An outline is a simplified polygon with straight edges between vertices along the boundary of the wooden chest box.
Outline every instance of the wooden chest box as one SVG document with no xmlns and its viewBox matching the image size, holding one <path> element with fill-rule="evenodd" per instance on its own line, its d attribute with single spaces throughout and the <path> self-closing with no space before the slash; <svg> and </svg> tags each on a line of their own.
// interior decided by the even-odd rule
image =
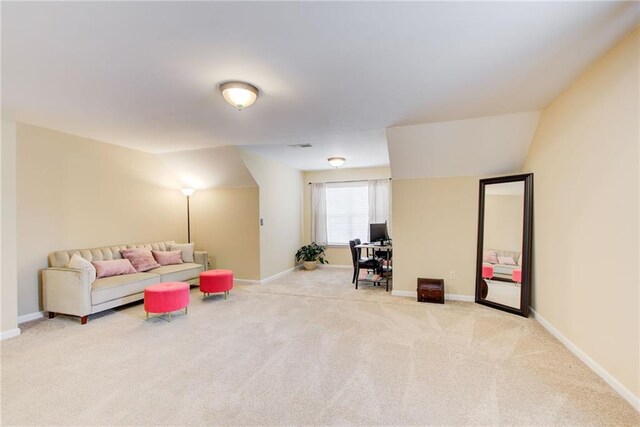
<svg viewBox="0 0 640 427">
<path fill-rule="evenodd" d="M 427 302 L 444 304 L 444 299 L 445 295 L 444 288 L 444 279 L 417 278 L 417 298 L 418 302 Z"/>
</svg>

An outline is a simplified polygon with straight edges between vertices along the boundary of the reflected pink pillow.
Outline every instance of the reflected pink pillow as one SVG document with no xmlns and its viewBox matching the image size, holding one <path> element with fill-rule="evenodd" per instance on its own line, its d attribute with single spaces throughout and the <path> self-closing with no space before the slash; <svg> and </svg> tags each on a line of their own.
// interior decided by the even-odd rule
<svg viewBox="0 0 640 427">
<path fill-rule="evenodd" d="M 120 252 L 122 256 L 130 261 L 133 266 L 138 272 L 142 272 L 150 270 L 161 266 L 157 263 L 152 254 L 150 250 L 145 248 L 133 248 L 129 249 L 121 250 Z"/>
<path fill-rule="evenodd" d="M 96 278 L 100 278 L 113 276 L 125 274 L 129 274 L 136 273 L 136 270 L 128 259 L 119 259 L 117 260 L 91 261 L 96 270 Z"/>
<path fill-rule="evenodd" d="M 487 250 L 483 252 L 483 262 L 485 262 L 493 264 L 497 264 L 498 262 L 497 252 L 492 250 Z"/>
<path fill-rule="evenodd" d="M 161 266 L 177 264 L 183 264 L 182 255 L 182 250 L 166 251 L 159 251 L 153 250 L 152 253 L 155 259 Z"/>
<path fill-rule="evenodd" d="M 515 266 L 516 264 L 513 258 L 511 257 L 504 257 L 498 256 L 498 263 L 504 265 L 511 265 Z"/>
</svg>

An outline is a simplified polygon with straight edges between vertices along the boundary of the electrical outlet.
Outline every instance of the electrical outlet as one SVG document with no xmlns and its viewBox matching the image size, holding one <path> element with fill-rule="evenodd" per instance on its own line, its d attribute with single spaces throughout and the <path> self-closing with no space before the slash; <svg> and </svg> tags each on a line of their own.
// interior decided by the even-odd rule
<svg viewBox="0 0 640 427">
<path fill-rule="evenodd" d="M 450 271 L 450 279 L 454 280 L 456 279 L 456 275 L 455 271 Z"/>
</svg>

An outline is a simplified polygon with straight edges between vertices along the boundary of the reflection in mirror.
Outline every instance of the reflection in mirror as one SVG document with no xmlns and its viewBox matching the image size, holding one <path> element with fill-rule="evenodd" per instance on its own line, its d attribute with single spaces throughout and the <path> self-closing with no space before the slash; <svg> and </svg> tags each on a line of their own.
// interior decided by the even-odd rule
<svg viewBox="0 0 640 427">
<path fill-rule="evenodd" d="M 524 181 L 494 184 L 485 186 L 483 261 L 482 276 L 487 286 L 487 294 L 484 299 L 515 308 L 520 308 L 520 301 L 522 261 L 522 246 L 524 199 Z"/>
<path fill-rule="evenodd" d="M 476 292 L 476 302 L 528 317 L 530 292 L 531 260 L 532 189 L 532 174 L 493 178 L 480 180 L 480 190 Z"/>
</svg>

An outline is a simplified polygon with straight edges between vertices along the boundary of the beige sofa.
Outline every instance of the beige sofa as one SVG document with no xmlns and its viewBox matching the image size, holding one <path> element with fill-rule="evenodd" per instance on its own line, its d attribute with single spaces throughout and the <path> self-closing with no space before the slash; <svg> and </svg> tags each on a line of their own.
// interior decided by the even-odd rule
<svg viewBox="0 0 640 427">
<path fill-rule="evenodd" d="M 120 250 L 130 248 L 147 248 L 153 250 L 167 251 L 173 242 L 157 242 L 159 243 L 134 244 L 88 249 L 57 251 L 49 254 L 49 268 L 42 270 L 44 310 L 48 312 L 51 319 L 57 313 L 79 316 L 82 324 L 86 324 L 88 315 L 145 298 L 144 297 L 144 288 L 153 284 L 174 281 L 188 282 L 193 285 L 199 284 L 199 273 L 207 269 L 208 256 L 206 252 L 194 252 L 194 263 L 187 263 L 164 266 L 143 272 L 96 279 L 93 283 L 89 282 L 89 273 L 85 270 L 65 268 L 73 254 L 78 254 L 89 261 L 121 259 Z"/>
<path fill-rule="evenodd" d="M 502 279 L 506 280 L 511 281 L 512 277 L 512 273 L 514 269 L 521 269 L 521 252 L 517 251 L 502 250 L 496 249 L 489 249 L 489 251 L 493 251 L 497 252 L 498 257 L 511 257 L 515 261 L 516 265 L 501 264 L 499 263 L 493 264 L 489 263 L 485 263 L 493 266 L 494 270 L 494 278 L 498 279 Z"/>
</svg>

